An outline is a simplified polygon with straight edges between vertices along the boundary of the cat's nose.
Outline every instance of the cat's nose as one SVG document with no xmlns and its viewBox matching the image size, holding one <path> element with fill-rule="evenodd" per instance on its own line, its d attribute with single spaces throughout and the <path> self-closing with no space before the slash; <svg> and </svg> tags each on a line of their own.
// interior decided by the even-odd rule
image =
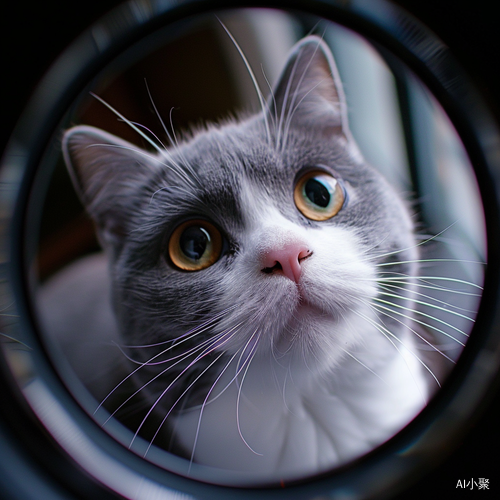
<svg viewBox="0 0 500 500">
<path fill-rule="evenodd" d="M 304 243 L 292 242 L 279 247 L 264 252 L 262 260 L 262 272 L 269 274 L 273 273 L 282 274 L 298 284 L 302 270 L 302 262 L 313 254 Z"/>
</svg>

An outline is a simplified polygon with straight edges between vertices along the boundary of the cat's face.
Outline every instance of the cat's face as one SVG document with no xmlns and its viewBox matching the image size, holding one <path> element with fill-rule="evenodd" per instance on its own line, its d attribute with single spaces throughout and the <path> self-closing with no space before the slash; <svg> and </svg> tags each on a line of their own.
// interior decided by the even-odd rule
<svg viewBox="0 0 500 500">
<path fill-rule="evenodd" d="M 299 373 L 323 374 L 334 369 L 361 344 L 365 346 L 383 334 L 374 327 L 376 316 L 370 302 L 378 294 L 379 263 L 415 261 L 416 253 L 411 219 L 404 205 L 377 172 L 363 162 L 348 130 L 343 96 L 329 50 L 317 37 L 310 37 L 299 44 L 293 51 L 268 106 L 257 117 L 200 132 L 189 142 L 172 145 L 170 150 L 153 155 L 91 127 L 77 127 L 66 133 L 64 145 L 67 163 L 73 168 L 75 183 L 99 229 L 101 241 L 111 256 L 115 308 L 125 343 L 140 346 L 176 339 L 177 353 L 202 345 L 196 365 L 205 366 L 220 353 L 252 360 L 270 359 Z M 384 267 L 382 271 L 414 275 L 412 263 Z M 139 348 L 136 357 L 147 356 Z"/>
</svg>

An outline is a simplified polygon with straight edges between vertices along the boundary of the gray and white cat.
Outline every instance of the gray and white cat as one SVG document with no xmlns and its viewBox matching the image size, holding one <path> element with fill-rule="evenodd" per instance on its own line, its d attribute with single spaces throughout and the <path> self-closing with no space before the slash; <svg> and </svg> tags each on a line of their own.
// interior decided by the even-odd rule
<svg viewBox="0 0 500 500">
<path fill-rule="evenodd" d="M 410 212 L 378 172 L 365 163 L 348 129 L 344 96 L 330 50 L 320 38 L 310 35 L 294 47 L 271 97 L 257 116 L 197 132 L 192 139 L 150 153 L 91 126 L 77 126 L 64 133 L 63 153 L 76 189 L 95 223 L 105 253 L 82 261 L 55 278 L 45 289 L 40 306 L 46 330 L 58 336 L 84 383 L 104 401 L 117 400 L 113 411 L 143 404 L 143 412 L 133 430 L 159 448 L 171 449 L 195 464 L 245 473 L 258 481 L 293 479 L 319 473 L 362 455 L 387 440 L 419 414 L 429 396 L 425 364 L 416 348 L 417 325 L 411 321 L 419 255 Z M 380 302 L 385 286 L 397 277 L 400 288 Z M 108 368 L 115 376 L 103 377 Z"/>
</svg>

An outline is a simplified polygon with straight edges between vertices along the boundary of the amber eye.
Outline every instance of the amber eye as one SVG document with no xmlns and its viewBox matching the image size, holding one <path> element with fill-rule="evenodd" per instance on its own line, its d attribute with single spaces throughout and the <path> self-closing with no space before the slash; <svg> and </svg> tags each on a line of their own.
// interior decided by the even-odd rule
<svg viewBox="0 0 500 500">
<path fill-rule="evenodd" d="M 326 172 L 316 170 L 308 172 L 297 181 L 294 191 L 294 201 L 299 211 L 306 217 L 312 220 L 319 221 L 323 221 L 329 219 L 337 214 L 344 205 L 345 197 L 344 191 L 338 180 Z"/>
<path fill-rule="evenodd" d="M 173 264 L 180 269 L 187 271 L 196 271 L 204 269 L 215 263 L 221 255 L 222 245 L 222 237 L 220 232 L 215 226 L 208 222 L 203 220 L 189 220 L 178 226 L 171 235 L 168 246 L 168 250 L 169 256 Z"/>
</svg>

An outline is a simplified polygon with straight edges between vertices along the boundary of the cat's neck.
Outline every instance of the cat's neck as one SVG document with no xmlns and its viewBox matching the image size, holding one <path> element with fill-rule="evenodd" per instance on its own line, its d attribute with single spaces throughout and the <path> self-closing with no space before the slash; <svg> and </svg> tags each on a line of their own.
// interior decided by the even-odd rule
<svg viewBox="0 0 500 500">
<path fill-rule="evenodd" d="M 254 359 L 247 371 L 242 371 L 236 384 L 234 367 L 230 367 L 222 376 L 218 384 L 220 395 L 204 407 L 200 418 L 201 407 L 183 413 L 176 418 L 175 427 L 182 444 L 191 451 L 197 435 L 194 458 L 197 463 L 210 463 L 214 466 L 229 470 L 251 470 L 262 480 L 279 477 L 292 478 L 310 473 L 316 473 L 364 454 L 383 442 L 408 422 L 425 404 L 427 390 L 419 361 L 410 351 L 401 347 L 388 350 L 386 345 L 384 359 L 377 362 L 378 366 L 370 366 L 370 349 L 359 348 L 355 357 L 346 357 L 343 366 L 319 385 L 313 374 L 308 382 L 305 378 L 296 383 L 290 371 L 276 361 L 273 365 L 263 359 Z"/>
</svg>

